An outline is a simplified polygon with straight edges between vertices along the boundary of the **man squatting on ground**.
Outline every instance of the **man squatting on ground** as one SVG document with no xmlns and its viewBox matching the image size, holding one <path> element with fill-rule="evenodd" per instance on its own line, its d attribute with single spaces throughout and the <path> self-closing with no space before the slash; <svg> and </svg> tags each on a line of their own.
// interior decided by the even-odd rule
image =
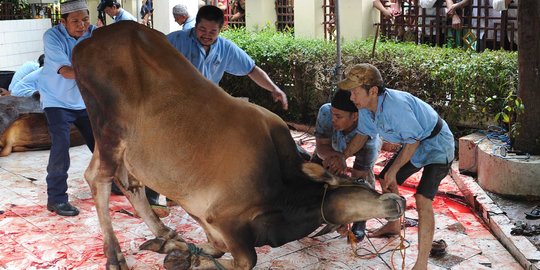
<svg viewBox="0 0 540 270">
<path fill-rule="evenodd" d="M 369 139 L 361 149 L 352 148 L 350 142 L 356 139 L 361 139 L 357 130 L 358 122 L 358 110 L 354 103 L 350 100 L 351 91 L 338 90 L 330 103 L 323 104 L 320 108 L 317 118 L 315 134 L 316 140 L 316 147 L 311 162 L 321 164 L 331 172 L 338 175 L 345 175 L 347 170 L 346 159 L 350 156 L 355 156 L 355 160 L 351 173 L 352 178 L 363 178 L 371 188 L 375 187 L 375 178 L 373 172 L 373 167 L 378 156 L 382 143 L 377 134 L 373 139 Z M 357 241 L 362 241 L 365 236 L 365 221 L 353 223 L 352 231 L 355 235 Z"/>
<path fill-rule="evenodd" d="M 46 31 L 43 37 L 44 44 L 45 60 L 39 82 L 39 88 L 41 96 L 41 102 L 48 124 L 48 128 L 52 143 L 47 168 L 47 192 L 48 196 L 47 209 L 63 216 L 75 216 L 79 214 L 79 210 L 68 202 L 67 187 L 68 170 L 70 165 L 69 149 L 70 145 L 70 125 L 74 124 L 81 133 L 89 149 L 93 152 L 94 146 L 94 140 L 92 130 L 85 105 L 75 80 L 75 75 L 71 63 L 73 47 L 81 41 L 91 36 L 91 32 L 96 28 L 90 24 L 89 12 L 85 0 L 75 0 L 61 3 L 61 17 L 60 24 Z"/>
<path fill-rule="evenodd" d="M 359 120 L 358 129 L 363 139 L 359 142 L 362 146 L 369 138 L 373 138 L 379 134 L 384 140 L 402 145 L 401 149 L 397 152 L 380 173 L 379 178 L 383 192 L 391 192 L 399 194 L 398 185 L 402 184 L 409 176 L 423 168 L 423 172 L 415 196 L 419 220 L 418 237 L 418 255 L 413 270 L 427 269 L 428 259 L 432 244 L 434 232 L 434 217 L 432 201 L 437 192 L 440 182 L 448 173 L 454 157 L 454 138 L 447 124 L 430 105 L 409 93 L 385 88 L 381 74 L 375 66 L 368 64 L 360 64 L 352 67 L 346 74 L 346 79 L 337 84 L 340 88 L 351 91 L 351 99 L 359 109 Z M 401 232 L 399 221 L 391 221 L 368 236 L 373 237 L 380 237 Z"/>
</svg>

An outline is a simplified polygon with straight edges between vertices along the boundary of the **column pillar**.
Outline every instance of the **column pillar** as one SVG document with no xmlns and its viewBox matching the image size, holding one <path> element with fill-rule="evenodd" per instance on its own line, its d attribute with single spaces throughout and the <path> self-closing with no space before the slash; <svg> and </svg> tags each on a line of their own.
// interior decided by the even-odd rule
<svg viewBox="0 0 540 270">
<path fill-rule="evenodd" d="M 296 0 L 294 3 L 294 31 L 295 37 L 306 38 L 315 38 L 320 39 L 324 38 L 324 27 L 323 23 L 324 19 L 323 0 Z"/>
<path fill-rule="evenodd" d="M 361 1 L 357 0 L 339 0 L 341 36 L 342 40 L 349 41 L 363 39 L 375 35 L 375 29 L 374 22 L 378 20 L 377 11 L 373 7 L 372 1 L 364 0 Z"/>
<path fill-rule="evenodd" d="M 255 31 L 263 28 L 267 25 L 274 27 L 277 19 L 275 8 L 275 2 L 270 0 L 258 0 L 254 1 L 252 0 L 250 1 L 246 1 L 246 11 L 245 15 L 246 23 L 246 28 L 251 31 Z"/>
</svg>

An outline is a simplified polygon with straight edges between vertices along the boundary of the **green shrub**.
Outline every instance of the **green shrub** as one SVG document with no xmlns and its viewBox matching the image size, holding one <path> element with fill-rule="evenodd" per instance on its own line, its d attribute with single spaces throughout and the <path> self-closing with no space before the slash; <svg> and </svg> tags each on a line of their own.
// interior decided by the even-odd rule
<svg viewBox="0 0 540 270">
<path fill-rule="evenodd" d="M 377 42 L 375 57 L 371 57 L 373 40 L 344 43 L 342 47 L 343 68 L 359 63 L 367 62 L 375 65 L 380 69 L 387 87 L 410 92 L 433 106 L 453 129 L 460 125 L 481 127 L 492 120 L 504 107 L 504 98 L 516 92 L 518 79 L 517 70 L 517 53 L 501 51 L 469 52 L 459 49 L 432 47 L 407 43 Z M 336 51 L 335 44 L 321 40 L 295 39 L 292 34 L 266 29 L 256 33 L 240 29 L 224 31 L 223 36 L 230 39 L 247 52 L 262 69 L 266 71 L 272 80 L 286 92 L 289 98 L 289 111 L 282 111 L 279 104 L 274 104 L 267 92 L 262 90 L 248 78 L 226 75 L 220 85 L 232 95 L 249 97 L 251 101 L 272 110 L 287 120 L 313 124 L 320 105 L 328 101 L 335 87 L 334 70 L 336 59 Z M 489 97 L 500 102 L 485 102 Z"/>
</svg>

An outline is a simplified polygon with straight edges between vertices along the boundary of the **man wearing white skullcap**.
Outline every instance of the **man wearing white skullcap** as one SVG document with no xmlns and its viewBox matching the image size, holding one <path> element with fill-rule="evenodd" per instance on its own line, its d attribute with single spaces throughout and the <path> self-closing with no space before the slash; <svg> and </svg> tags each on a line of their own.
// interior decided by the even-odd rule
<svg viewBox="0 0 540 270">
<path fill-rule="evenodd" d="M 189 15 L 187 8 L 187 6 L 183 4 L 179 4 L 175 6 L 174 6 L 172 11 L 175 22 L 176 22 L 181 26 L 183 26 L 182 30 L 187 30 L 192 28 L 195 27 L 195 17 Z"/>
<path fill-rule="evenodd" d="M 70 125 L 74 124 L 84 137 L 88 147 L 93 151 L 94 141 L 91 127 L 84 103 L 75 80 L 75 76 L 71 61 L 72 57 L 72 49 L 81 41 L 91 36 L 91 32 L 96 28 L 90 22 L 88 7 L 84 0 L 75 0 L 61 3 L 61 17 L 60 24 L 46 31 L 43 37 L 44 43 L 45 61 L 39 83 L 42 106 L 47 119 L 49 132 L 52 142 L 47 169 L 47 209 L 59 215 L 66 216 L 75 216 L 79 214 L 79 210 L 68 202 L 67 181 L 70 162 L 69 152 L 70 140 Z"/>
</svg>

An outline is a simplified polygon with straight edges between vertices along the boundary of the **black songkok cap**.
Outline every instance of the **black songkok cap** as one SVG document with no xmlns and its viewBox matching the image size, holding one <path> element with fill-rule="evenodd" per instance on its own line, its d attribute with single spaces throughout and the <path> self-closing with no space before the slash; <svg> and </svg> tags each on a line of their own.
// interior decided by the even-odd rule
<svg viewBox="0 0 540 270">
<path fill-rule="evenodd" d="M 349 91 L 339 89 L 335 94 L 331 102 L 332 107 L 333 107 L 340 110 L 351 112 L 358 112 L 356 105 L 350 100 L 351 92 Z"/>
</svg>

